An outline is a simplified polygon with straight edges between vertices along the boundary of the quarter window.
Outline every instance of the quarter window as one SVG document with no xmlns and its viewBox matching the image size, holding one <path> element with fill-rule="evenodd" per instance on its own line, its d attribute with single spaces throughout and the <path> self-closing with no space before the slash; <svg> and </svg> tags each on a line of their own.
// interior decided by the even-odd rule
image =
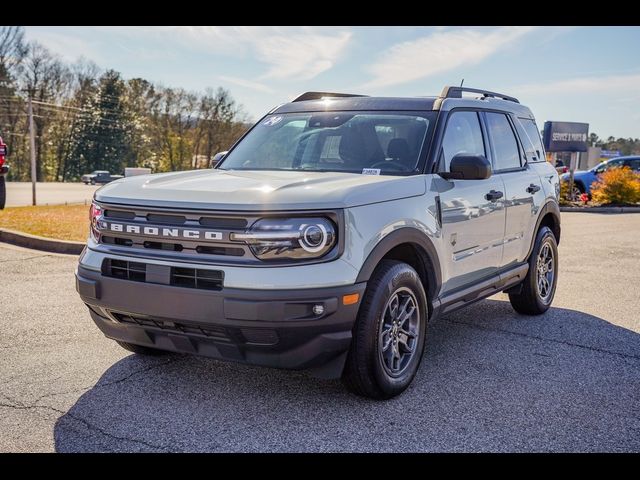
<svg viewBox="0 0 640 480">
<path fill-rule="evenodd" d="M 521 167 L 520 150 L 517 141 L 510 123 L 505 114 L 490 112 L 486 113 L 488 131 L 490 136 L 494 151 L 493 166 L 494 171 L 497 171 L 517 168 Z"/>
<path fill-rule="evenodd" d="M 458 154 L 479 155 L 486 156 L 485 148 L 481 129 L 477 113 L 472 111 L 463 111 L 461 112 L 453 112 L 449 118 L 442 144 L 442 152 L 440 160 L 440 171 L 449 171 L 450 162 L 453 157 Z"/>
<path fill-rule="evenodd" d="M 544 161 L 544 150 L 541 138 L 540 133 L 534 120 L 525 118 L 518 119 L 520 123 L 523 127 L 529 139 L 532 143 L 535 150 L 536 156 L 535 160 L 528 158 L 529 161 Z"/>
</svg>

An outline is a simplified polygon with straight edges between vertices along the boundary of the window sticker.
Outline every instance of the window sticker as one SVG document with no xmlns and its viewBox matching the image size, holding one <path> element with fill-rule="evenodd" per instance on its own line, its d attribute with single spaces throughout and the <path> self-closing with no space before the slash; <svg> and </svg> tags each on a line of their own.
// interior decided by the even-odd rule
<svg viewBox="0 0 640 480">
<path fill-rule="evenodd" d="M 362 173 L 364 175 L 380 175 L 381 169 L 369 168 L 363 168 Z"/>
<path fill-rule="evenodd" d="M 263 123 L 264 126 L 273 126 L 279 123 L 284 118 L 281 116 L 274 116 L 269 118 L 265 121 Z"/>
</svg>

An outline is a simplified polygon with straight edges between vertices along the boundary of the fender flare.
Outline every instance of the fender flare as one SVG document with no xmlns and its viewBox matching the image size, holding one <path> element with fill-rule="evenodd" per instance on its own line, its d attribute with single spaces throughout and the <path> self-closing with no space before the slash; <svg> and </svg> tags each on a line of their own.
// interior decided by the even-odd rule
<svg viewBox="0 0 640 480">
<path fill-rule="evenodd" d="M 553 217 L 558 229 L 556 241 L 557 240 L 558 245 L 560 240 L 561 223 L 560 216 L 560 210 L 559 206 L 557 202 L 553 200 L 550 200 L 545 203 L 541 209 L 537 219 L 534 234 L 532 237 L 530 246 L 525 259 L 529 259 L 534 247 L 536 235 L 540 227 L 542 220 L 546 215 L 550 213 Z"/>
<path fill-rule="evenodd" d="M 368 281 L 376 267 L 383 257 L 394 248 L 402 244 L 414 244 L 420 246 L 426 253 L 428 264 L 424 265 L 428 280 L 427 290 L 429 294 L 430 300 L 436 299 L 440 289 L 442 278 L 440 263 L 435 247 L 431 239 L 423 232 L 415 228 L 409 227 L 402 227 L 385 236 L 373 249 L 368 256 L 360 270 L 355 283 Z"/>
</svg>

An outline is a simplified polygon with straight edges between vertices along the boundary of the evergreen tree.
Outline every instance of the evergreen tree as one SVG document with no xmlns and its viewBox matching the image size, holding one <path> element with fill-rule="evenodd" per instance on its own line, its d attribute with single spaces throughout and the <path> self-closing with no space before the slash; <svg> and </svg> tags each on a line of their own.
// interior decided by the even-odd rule
<svg viewBox="0 0 640 480">
<path fill-rule="evenodd" d="M 130 143 L 131 131 L 131 126 L 125 103 L 125 85 L 118 72 L 109 70 L 100 77 L 96 93 L 89 98 L 82 114 L 82 120 L 78 124 L 75 142 L 77 146 L 72 158 L 79 166 L 87 171 L 103 169 L 115 174 L 121 174 L 132 152 Z"/>
</svg>

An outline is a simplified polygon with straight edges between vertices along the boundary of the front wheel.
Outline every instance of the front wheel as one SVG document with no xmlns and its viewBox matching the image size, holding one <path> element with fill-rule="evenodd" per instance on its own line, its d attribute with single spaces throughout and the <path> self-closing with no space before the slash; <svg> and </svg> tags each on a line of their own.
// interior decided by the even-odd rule
<svg viewBox="0 0 640 480">
<path fill-rule="evenodd" d="M 509 293 L 510 303 L 518 313 L 529 315 L 537 315 L 546 312 L 549 308 L 554 298 L 558 276 L 558 255 L 557 244 L 555 236 L 549 227 L 544 226 L 537 232 L 534 248 L 529 259 L 529 270 L 521 286 L 520 293 Z"/>
<path fill-rule="evenodd" d="M 349 390 L 358 395 L 375 399 L 388 399 L 400 394 L 408 387 L 417 372 L 423 352 L 428 311 L 426 296 L 421 280 L 415 270 L 405 263 L 385 260 L 377 268 L 371 278 L 363 299 L 353 331 L 353 338 L 342 378 L 344 383 Z"/>
<path fill-rule="evenodd" d="M 0 210 L 4 209 L 6 201 L 6 187 L 5 178 L 4 176 L 0 176 Z"/>
</svg>

